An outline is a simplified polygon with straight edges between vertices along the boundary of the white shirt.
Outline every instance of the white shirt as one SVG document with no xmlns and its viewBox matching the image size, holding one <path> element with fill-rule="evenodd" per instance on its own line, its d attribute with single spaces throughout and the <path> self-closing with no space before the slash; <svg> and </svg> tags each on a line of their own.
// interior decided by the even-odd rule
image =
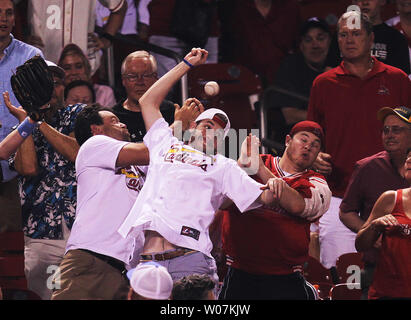
<svg viewBox="0 0 411 320">
<path fill-rule="evenodd" d="M 114 167 L 120 150 L 129 142 L 119 141 L 103 135 L 97 135 L 88 139 L 80 148 L 76 160 L 76 174 L 78 183 L 76 216 L 67 245 L 66 251 L 77 249 L 86 249 L 118 259 L 128 264 L 134 249 L 134 240 L 129 238 L 125 239 L 118 234 L 117 230 L 128 214 L 137 197 L 144 182 L 147 167 L 136 166 L 124 169 Z"/>
<path fill-rule="evenodd" d="M 135 5 L 135 0 L 127 0 L 128 8 L 125 15 L 123 24 L 119 32 L 124 35 L 131 34 L 137 34 L 137 11 Z M 98 2 L 96 5 L 96 24 L 101 27 L 102 27 L 108 22 L 111 11 L 105 6 Z"/>
<path fill-rule="evenodd" d="M 96 102 L 105 107 L 112 108 L 116 103 L 115 95 L 113 90 L 111 87 L 104 85 L 98 84 L 94 84 L 93 87 L 95 92 L 96 98 Z"/>
<path fill-rule="evenodd" d="M 58 62 L 62 49 L 69 43 L 74 43 L 80 47 L 89 59 L 93 74 L 100 67 L 101 52 L 88 55 L 88 33 L 94 33 L 96 16 L 95 14 L 96 0 L 33 0 L 28 2 L 28 16 L 32 34 L 41 38 L 44 44 L 42 50 L 46 59 L 56 63 Z M 103 6 L 107 7 L 110 11 L 115 12 L 121 8 L 125 0 L 98 0 Z"/>
<path fill-rule="evenodd" d="M 262 185 L 252 179 L 238 166 L 236 162 L 221 155 L 212 156 L 207 155 L 184 144 L 172 135 L 172 131 L 164 119 L 160 118 L 152 126 L 143 139 L 150 152 L 150 164 L 146 182 L 130 213 L 118 231 L 123 237 L 142 236 L 142 230 L 153 230 L 158 232 L 166 239 L 175 245 L 197 250 L 209 256 L 212 248 L 208 228 L 213 220 L 215 213 L 226 198 L 230 198 L 242 212 L 261 206 L 255 201 L 263 191 L 259 190 Z"/>
</svg>

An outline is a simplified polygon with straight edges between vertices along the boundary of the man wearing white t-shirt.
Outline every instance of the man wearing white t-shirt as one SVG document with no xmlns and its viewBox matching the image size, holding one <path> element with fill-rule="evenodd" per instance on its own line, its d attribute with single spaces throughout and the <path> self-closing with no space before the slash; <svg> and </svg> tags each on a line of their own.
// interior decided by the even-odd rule
<svg viewBox="0 0 411 320">
<path fill-rule="evenodd" d="M 127 127 L 107 108 L 96 105 L 86 106 L 78 115 L 75 128 L 75 135 L 80 147 L 76 160 L 76 176 L 78 185 L 76 219 L 73 225 L 70 236 L 67 242 L 66 253 L 60 265 L 60 272 L 55 275 L 53 285 L 55 289 L 53 293 L 52 299 L 105 299 L 126 299 L 129 287 L 128 282 L 124 276 L 125 265 L 133 266 L 133 251 L 138 250 L 133 239 L 125 239 L 118 234 L 117 230 L 129 212 L 141 189 L 146 178 L 147 169 L 144 165 L 149 164 L 149 152 L 143 143 L 130 143 Z M 194 111 L 194 105 L 181 108 L 189 111 L 189 120 L 194 119 L 201 111 Z M 176 110 L 176 119 L 188 123 L 180 115 Z"/>
<path fill-rule="evenodd" d="M 276 201 L 272 191 L 278 186 L 279 181 L 273 178 L 267 182 L 269 190 L 261 191 L 263 186 L 252 179 L 233 161 L 215 152 L 227 134 L 231 124 L 223 111 L 214 108 L 206 110 L 192 124 L 191 128 L 197 131 L 187 145 L 173 137 L 172 133 L 160 112 L 159 106 L 171 88 L 191 67 L 205 62 L 208 54 L 206 50 L 197 48 L 188 53 L 183 61 L 152 85 L 139 101 L 147 132 L 144 141 L 150 153 L 150 162 L 147 179 L 145 185 L 131 211 L 118 232 L 125 238 L 144 237 L 144 248 L 141 256 L 142 260 L 155 260 L 166 267 L 174 280 L 193 273 L 207 274 L 217 280 L 215 260 L 211 256 L 212 245 L 209 235 L 209 227 L 214 217 L 214 213 L 228 200 L 232 200 L 242 212 Z M 299 210 L 306 205 L 297 200 L 293 205 Z"/>
</svg>

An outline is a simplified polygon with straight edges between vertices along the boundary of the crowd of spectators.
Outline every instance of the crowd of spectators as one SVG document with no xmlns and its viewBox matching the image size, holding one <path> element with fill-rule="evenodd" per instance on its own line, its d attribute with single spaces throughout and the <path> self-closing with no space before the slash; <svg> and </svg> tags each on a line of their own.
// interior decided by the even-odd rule
<svg viewBox="0 0 411 320">
<path fill-rule="evenodd" d="M 388 262 L 396 247 L 400 256 L 410 248 L 410 220 L 411 76 L 411 0 L 348 0 L 344 2 L 347 11 L 334 12 L 336 19 L 325 16 L 306 17 L 304 9 L 309 1 L 287 0 L 15 0 L 0 0 L 0 80 L 3 97 L 0 101 L 0 232 L 24 231 L 25 272 L 28 288 L 44 299 L 156 299 L 195 300 L 218 299 L 318 299 L 314 287 L 303 278 L 302 268 L 311 253 L 326 269 L 335 268 L 338 257 L 346 253 L 363 252 L 364 268 L 361 279 L 363 298 L 411 298 L 410 290 L 389 290 L 387 284 L 397 269 Z M 189 242 L 174 235 L 166 238 L 167 250 L 159 254 L 147 254 L 146 247 L 155 248 L 166 232 L 154 223 L 145 226 L 146 239 L 130 239 L 118 232 L 145 184 L 152 186 L 154 177 L 161 178 L 153 163 L 152 143 L 157 139 L 150 128 L 160 126 L 150 118 L 148 104 L 159 104 L 156 116 L 164 118 L 162 132 L 169 128 L 176 131 L 176 122 L 200 124 L 208 120 L 226 131 L 230 129 L 230 115 L 216 109 L 201 117 L 204 105 L 194 97 L 182 102 L 175 89 L 177 81 L 194 66 L 202 64 L 230 63 L 246 67 L 261 80 L 262 90 L 258 103 L 265 108 L 268 139 L 285 148 L 269 150 L 277 156 L 249 152 L 260 143 L 252 134 L 242 144 L 236 169 L 230 164 L 220 178 L 233 174 L 229 185 L 214 181 L 227 197 L 237 200 L 215 209 L 217 225 L 209 229 L 212 219 L 201 220 L 201 231 L 184 225 L 179 236 L 201 239 L 206 247 L 184 247 Z M 11 137 L 25 128 L 28 116 L 14 95 L 10 80 L 17 67 L 36 55 L 45 59 L 55 82 L 52 98 L 28 137 Z M 111 84 L 108 78 L 109 49 L 120 45 L 116 36 L 126 37 L 131 45 L 121 44 L 121 80 Z M 280 195 L 273 205 L 264 198 L 258 209 L 250 205 L 252 196 L 238 191 L 261 184 Z M 249 181 L 234 173 L 249 169 L 243 158 L 259 165 Z M 184 60 L 181 64 L 149 47 L 157 46 L 174 51 Z M 191 195 L 187 187 L 171 186 L 176 202 Z M 56 277 L 50 286 L 50 266 L 61 267 L 62 284 Z M 149 205 L 139 204 L 141 212 L 155 207 L 167 195 L 161 194 Z M 195 271 L 183 275 L 175 261 L 181 261 Z M 222 198 L 206 191 L 214 210 Z M 402 267 L 395 284 L 406 283 L 407 270 Z M 193 264 L 204 266 L 210 270 L 199 275 Z M 216 280 L 221 264 L 227 264 L 227 270 Z M 405 264 L 410 259 L 396 256 L 391 260 Z M 175 171 L 175 180 L 181 183 L 183 174 Z M 89 190 L 99 189 L 103 190 L 98 196 Z M 309 247 L 319 248 L 316 254 L 309 252 Z M 198 61 L 197 53 L 208 57 Z M 106 182 L 116 188 L 104 188 Z M 172 152 L 178 153 L 177 141 Z M 121 185 L 124 174 L 127 186 Z"/>
</svg>

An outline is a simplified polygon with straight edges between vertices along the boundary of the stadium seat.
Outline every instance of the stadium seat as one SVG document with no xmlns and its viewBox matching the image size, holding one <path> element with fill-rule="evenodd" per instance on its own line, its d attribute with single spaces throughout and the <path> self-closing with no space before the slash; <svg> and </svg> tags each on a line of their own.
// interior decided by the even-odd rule
<svg viewBox="0 0 411 320">
<path fill-rule="evenodd" d="M 364 268 L 364 264 L 362 260 L 363 254 L 356 252 L 351 253 L 347 253 L 340 256 L 337 260 L 336 265 L 336 269 L 339 283 L 346 283 L 349 277 L 353 275 L 354 273 L 359 271 Z"/>
<path fill-rule="evenodd" d="M 6 288 L 2 288 L 3 298 L 3 300 L 41 300 L 41 299 L 37 294 L 32 291 L 27 289 L 17 288 L 12 288 L 8 287 Z"/>
<path fill-rule="evenodd" d="M 10 256 L 0 257 L 0 277 L 15 277 L 24 276 L 24 256 L 23 256 L 17 255 L 19 256 Z"/>
<path fill-rule="evenodd" d="M 4 233 L 0 233 L 0 256 L 4 255 L 13 254 L 19 254 L 24 252 L 24 237 L 23 232 L 2 232 Z"/>
<path fill-rule="evenodd" d="M 360 283 L 340 283 L 342 284 L 337 284 L 332 287 L 329 294 L 330 298 L 330 300 L 361 300 L 362 291 L 361 291 L 360 287 Z"/>
<path fill-rule="evenodd" d="M 325 268 L 319 261 L 312 257 L 310 257 L 306 264 L 304 268 L 304 275 L 305 279 L 313 285 L 317 287 L 321 299 L 328 299 L 329 291 L 333 285 L 332 278 L 331 274 L 329 269 Z"/>
<path fill-rule="evenodd" d="M 319 261 L 312 257 L 309 257 L 309 259 L 306 264 L 304 270 L 304 276 L 306 280 L 313 284 L 320 283 L 328 283 L 332 284 L 332 280 L 331 275 L 329 270 L 322 265 Z"/>
<path fill-rule="evenodd" d="M 216 64 L 207 64 L 196 66 L 190 70 L 187 77 L 188 83 L 188 96 L 198 98 L 203 104 L 206 109 L 213 107 L 219 108 L 227 113 L 230 119 L 232 129 L 259 129 L 258 117 L 256 111 L 254 111 L 254 103 L 259 100 L 259 96 L 262 92 L 262 85 L 259 77 L 243 66 L 229 63 L 218 63 Z M 206 95 L 204 91 L 204 85 L 209 81 L 216 81 L 220 87 L 220 91 L 218 95 L 211 97 Z"/>
<path fill-rule="evenodd" d="M 27 289 L 27 283 L 25 278 L 24 267 L 24 255 L 12 255 L 10 256 L 4 256 L 0 257 L 0 287 L 5 288 L 12 288 Z"/>
</svg>

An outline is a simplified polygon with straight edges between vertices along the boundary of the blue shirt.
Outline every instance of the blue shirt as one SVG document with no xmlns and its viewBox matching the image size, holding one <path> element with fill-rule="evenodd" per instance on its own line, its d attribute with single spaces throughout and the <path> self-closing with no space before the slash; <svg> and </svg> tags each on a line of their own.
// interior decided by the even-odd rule
<svg viewBox="0 0 411 320">
<path fill-rule="evenodd" d="M 3 92 L 8 91 L 10 96 L 11 103 L 15 106 L 20 106 L 20 105 L 15 96 L 12 89 L 10 79 L 16 68 L 37 54 L 40 54 L 43 58 L 43 53 L 37 48 L 14 38 L 11 34 L 11 41 L 8 47 L 4 49 L 4 55 L 0 62 L 0 120 L 1 124 L 0 133 L 0 141 L 2 140 L 12 131 L 12 127 L 18 124 L 18 120 L 12 115 L 10 113 L 4 103 L 2 95 Z M 8 181 L 18 174 L 9 170 L 7 161 L 5 160 L 0 162 L 3 172 L 3 181 Z"/>
</svg>

